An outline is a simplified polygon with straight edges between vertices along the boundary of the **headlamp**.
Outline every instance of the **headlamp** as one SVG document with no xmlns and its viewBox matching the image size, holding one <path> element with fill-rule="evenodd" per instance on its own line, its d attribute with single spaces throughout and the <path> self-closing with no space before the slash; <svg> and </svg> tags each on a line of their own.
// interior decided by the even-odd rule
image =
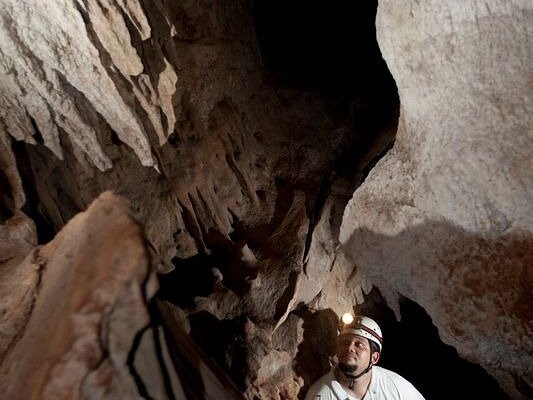
<svg viewBox="0 0 533 400">
<path fill-rule="evenodd" d="M 353 322 L 354 318 L 352 314 L 350 313 L 345 313 L 341 318 L 341 320 L 344 325 L 348 325 Z"/>
</svg>

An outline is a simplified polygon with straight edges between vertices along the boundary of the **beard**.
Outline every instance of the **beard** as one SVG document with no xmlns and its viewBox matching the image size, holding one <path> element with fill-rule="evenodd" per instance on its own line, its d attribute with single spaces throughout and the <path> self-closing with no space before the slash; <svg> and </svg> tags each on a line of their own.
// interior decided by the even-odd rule
<svg viewBox="0 0 533 400">
<path fill-rule="evenodd" d="M 344 374 L 349 376 L 351 375 L 355 376 L 358 368 L 358 365 L 356 364 L 349 364 L 342 362 L 341 361 L 338 365 L 339 370 L 344 373 Z"/>
</svg>

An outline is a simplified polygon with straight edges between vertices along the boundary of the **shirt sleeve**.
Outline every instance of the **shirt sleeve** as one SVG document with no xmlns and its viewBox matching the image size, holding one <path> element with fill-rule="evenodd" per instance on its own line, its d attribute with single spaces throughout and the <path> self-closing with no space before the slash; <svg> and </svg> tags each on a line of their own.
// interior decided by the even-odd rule
<svg viewBox="0 0 533 400">
<path fill-rule="evenodd" d="M 386 399 L 389 400 L 425 400 L 421 393 L 407 380 L 400 375 L 392 371 L 385 369 L 386 368 L 375 367 L 373 379 L 375 379 L 374 384 L 371 384 L 371 399 L 376 400 Z"/>
<path fill-rule="evenodd" d="M 401 379 L 395 379 L 395 384 L 397 387 L 401 400 L 425 400 L 421 393 L 408 381 L 402 377 L 398 377 Z"/>
<path fill-rule="evenodd" d="M 321 382 L 317 382 L 310 388 L 306 395 L 305 400 L 336 400 L 336 397 L 334 397 L 332 391 L 328 385 Z"/>
</svg>

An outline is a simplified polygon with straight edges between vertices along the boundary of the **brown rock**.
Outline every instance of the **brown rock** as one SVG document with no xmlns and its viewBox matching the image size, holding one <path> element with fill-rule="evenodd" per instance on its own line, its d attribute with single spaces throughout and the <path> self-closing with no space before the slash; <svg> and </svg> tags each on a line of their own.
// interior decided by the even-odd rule
<svg viewBox="0 0 533 400">
<path fill-rule="evenodd" d="M 18 297 L 13 317 L 25 316 L 23 325 L 16 321 L 17 329 L 15 340 L 1 342 L 3 355 L 0 370 L 0 385 L 3 395 L 11 399 L 33 399 L 112 398 L 136 398 L 137 388 L 128 368 L 128 356 L 135 334 L 150 321 L 145 307 L 146 297 L 143 284 L 148 274 L 147 259 L 140 228 L 129 216 L 125 202 L 110 193 L 103 193 L 86 212 L 77 216 L 47 245 L 35 249 L 16 270 L 11 280 L 19 284 L 24 282 L 30 294 Z M 17 293 L 2 285 L 2 299 L 10 299 Z M 10 319 L 2 321 L 4 326 L 10 323 Z"/>
</svg>

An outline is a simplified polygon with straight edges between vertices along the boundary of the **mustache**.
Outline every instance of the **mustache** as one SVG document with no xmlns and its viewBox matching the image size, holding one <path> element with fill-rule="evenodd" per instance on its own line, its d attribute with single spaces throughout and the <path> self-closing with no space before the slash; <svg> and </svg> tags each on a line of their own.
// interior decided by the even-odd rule
<svg viewBox="0 0 533 400">
<path fill-rule="evenodd" d="M 349 350 L 345 350 L 347 351 L 341 352 L 341 356 L 348 356 L 355 357 L 357 355 L 356 352 L 353 352 Z"/>
</svg>

